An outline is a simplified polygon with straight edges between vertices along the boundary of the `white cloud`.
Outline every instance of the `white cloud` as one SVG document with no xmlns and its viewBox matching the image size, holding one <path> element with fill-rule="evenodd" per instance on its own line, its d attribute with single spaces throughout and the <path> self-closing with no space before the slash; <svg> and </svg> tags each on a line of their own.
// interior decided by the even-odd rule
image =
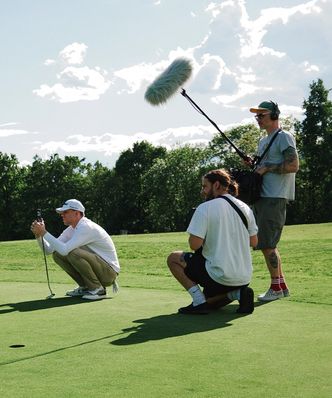
<svg viewBox="0 0 332 398">
<path fill-rule="evenodd" d="M 4 127 L 17 125 L 17 123 L 15 122 L 10 122 L 6 123 L 0 124 L 0 128 Z"/>
<path fill-rule="evenodd" d="M 245 7 L 245 2 L 239 1 L 242 12 L 241 24 L 245 31 L 241 35 L 242 43 L 241 56 L 245 58 L 253 56 L 259 53 L 263 55 L 267 54 L 271 54 L 278 57 L 282 57 L 286 54 L 283 52 L 276 51 L 263 45 L 263 40 L 269 26 L 276 23 L 280 22 L 284 25 L 290 22 L 291 18 L 298 14 L 309 14 L 313 12 L 320 12 L 321 9 L 317 6 L 318 0 L 315 0 L 292 7 L 283 7 L 285 8 L 278 7 L 263 9 L 259 18 L 255 20 L 250 20 Z"/>
<path fill-rule="evenodd" d="M 225 8 L 231 6 L 229 7 L 233 7 L 235 5 L 235 1 L 231 0 L 227 0 L 229 1 L 223 1 L 218 4 L 213 2 L 208 5 L 206 9 L 206 11 L 211 12 L 213 18 L 217 18 L 223 10 Z"/>
<path fill-rule="evenodd" d="M 317 65 L 311 64 L 307 61 L 304 61 L 302 64 L 303 68 L 305 72 L 319 72 L 320 69 L 319 68 Z"/>
<path fill-rule="evenodd" d="M 163 131 L 150 134 L 141 132 L 138 132 L 130 136 L 118 134 L 117 135 L 108 133 L 99 136 L 95 135 L 89 136 L 84 136 L 79 134 L 69 136 L 64 140 L 56 141 L 52 141 L 45 143 L 36 143 L 35 147 L 38 151 L 49 155 L 61 152 L 73 154 L 97 152 L 109 157 L 114 155 L 118 156 L 123 151 L 132 147 L 135 142 L 147 141 L 156 146 L 160 145 L 170 149 L 179 145 L 190 144 L 194 145 L 201 144 L 207 144 L 212 138 L 216 132 L 215 128 L 212 126 L 197 125 L 199 126 L 190 126 L 179 128 L 170 128 Z"/>
<path fill-rule="evenodd" d="M 82 64 L 88 47 L 83 43 L 79 43 L 75 42 L 65 47 L 59 54 L 60 58 L 61 58 L 67 63 L 71 65 L 73 65 Z"/>
<path fill-rule="evenodd" d="M 261 72 L 271 67 L 275 69 L 274 64 L 278 65 L 278 59 L 286 60 L 287 53 L 265 43 L 265 38 L 272 26 L 276 27 L 290 23 L 293 17 L 320 12 L 319 0 L 312 0 L 293 7 L 264 8 L 256 19 L 249 19 L 245 0 L 230 0 L 210 4 L 205 11 L 211 14 L 210 31 L 198 44 L 188 49 L 178 48 L 168 54 L 167 58 L 155 63 L 143 63 L 122 68 L 113 73 L 120 87 L 117 94 L 134 94 L 153 81 L 158 75 L 164 71 L 175 58 L 184 56 L 192 60 L 194 67 L 193 77 L 190 82 L 191 88 L 201 93 L 215 91 L 214 103 L 223 103 L 228 104 L 256 93 L 261 90 L 270 92 L 272 85 L 263 83 Z M 317 71 L 318 66 L 312 64 L 312 67 L 306 66 L 305 71 Z M 126 84 L 121 87 L 121 81 Z M 216 93 L 221 90 L 221 94 Z"/>
<path fill-rule="evenodd" d="M 214 89 L 213 103 L 227 106 L 240 103 L 247 98 L 256 98 L 258 94 L 263 97 L 267 92 L 277 96 L 286 96 L 286 90 L 290 98 L 298 94 L 299 85 L 309 85 L 303 72 L 311 73 L 313 77 L 320 71 L 319 64 L 302 59 L 302 62 L 295 63 L 293 57 L 301 46 L 293 45 L 289 54 L 286 50 L 289 39 L 293 39 L 298 43 L 299 38 L 291 33 L 299 27 L 304 25 L 307 17 L 319 24 L 318 16 L 321 12 L 325 0 L 311 0 L 295 6 L 267 8 L 261 10 L 257 17 L 251 18 L 248 13 L 249 6 L 245 0 L 236 0 L 211 3 L 205 11 L 211 14 L 210 32 L 197 47 L 193 55 L 201 67 L 197 77 L 203 74 L 208 75 L 205 79 L 207 90 Z M 204 62 L 207 56 L 212 60 L 212 57 L 219 57 L 219 63 Z M 196 79 L 193 86 L 197 90 Z M 310 29 L 311 35 L 314 29 Z M 214 86 L 210 82 L 215 82 Z"/>
<path fill-rule="evenodd" d="M 113 73 L 115 74 L 113 75 L 125 81 L 129 89 L 122 89 L 119 93 L 125 92 L 131 94 L 136 92 L 141 89 L 142 85 L 145 81 L 152 81 L 158 73 L 159 68 L 160 68 L 158 64 L 152 64 L 140 63 L 142 64 L 135 65 L 130 67 L 124 68 Z M 164 62 L 160 63 L 164 66 Z"/>
<path fill-rule="evenodd" d="M 231 93 L 218 95 L 212 100 L 216 103 L 229 103 L 254 92 L 260 89 L 255 85 L 256 76 L 252 69 L 244 72 L 240 65 L 246 65 L 247 61 L 242 59 L 258 54 L 262 56 L 283 57 L 284 53 L 262 45 L 262 39 L 266 33 L 263 16 L 254 21 L 250 21 L 246 11 L 244 1 L 224 1 L 219 4 L 211 3 L 206 10 L 212 14 L 211 27 L 210 33 L 195 46 L 187 49 L 179 48 L 169 53 L 168 58 L 154 64 L 150 63 L 144 63 L 124 68 L 115 72 L 114 76 L 123 80 L 129 89 L 125 88 L 117 92 L 133 94 L 140 90 L 145 84 L 153 81 L 176 58 L 182 56 L 189 58 L 193 61 L 194 70 L 191 88 L 201 93 L 222 90 L 224 91 L 224 84 L 225 80 Z M 229 49 L 223 53 L 224 48 Z M 227 46 L 222 44 L 227 41 Z M 267 25 L 271 22 L 265 21 Z"/>
<path fill-rule="evenodd" d="M 58 82 L 52 85 L 45 84 L 41 84 L 38 89 L 33 90 L 33 93 L 40 97 L 49 99 L 63 103 L 75 102 L 85 100 L 91 101 L 99 99 L 109 88 L 112 83 L 108 78 L 107 72 L 98 67 L 91 68 L 87 66 L 72 66 L 82 64 L 88 47 L 83 43 L 72 43 L 64 48 L 59 54 L 59 58 L 66 64 L 63 68 L 56 76 Z M 53 60 L 46 60 L 44 65 L 51 65 Z"/>
<path fill-rule="evenodd" d="M 196 61 L 196 66 L 194 76 L 194 81 L 193 85 L 194 89 L 202 92 L 203 91 L 217 90 L 220 88 L 221 82 L 223 75 L 231 75 L 231 71 L 227 68 L 224 61 L 220 56 L 216 55 L 212 55 L 208 53 L 204 53 L 199 61 Z"/>
<path fill-rule="evenodd" d="M 51 59 L 47 59 L 44 61 L 44 65 L 47 66 L 49 66 L 55 64 L 56 62 L 55 60 Z"/>
<path fill-rule="evenodd" d="M 234 94 L 228 95 L 224 94 L 218 95 L 213 97 L 212 100 L 215 104 L 219 104 L 228 105 L 248 95 L 254 94 L 259 91 L 263 94 L 263 92 L 262 91 L 270 92 L 272 91 L 272 87 L 266 87 L 262 90 L 262 88 L 260 88 L 253 84 L 249 84 L 244 82 L 240 82 L 238 85 L 238 89 L 237 90 Z"/>
<path fill-rule="evenodd" d="M 291 18 L 299 14 L 303 15 L 321 12 L 321 8 L 318 6 L 319 0 L 314 0 L 292 7 L 273 7 L 260 10 L 260 16 L 256 19 L 250 19 L 246 7 L 246 1 L 242 0 L 236 1 L 224 1 L 219 4 L 213 3 L 206 9 L 212 13 L 213 18 L 212 23 L 216 21 L 220 23 L 228 29 L 230 24 L 240 40 L 240 56 L 245 58 L 261 54 L 272 54 L 278 57 L 283 57 L 285 53 L 277 51 L 271 48 L 264 46 L 263 41 L 264 37 L 268 31 L 269 27 L 273 24 L 277 24 L 280 22 L 284 25 L 290 22 Z"/>
<path fill-rule="evenodd" d="M 0 137 L 9 137 L 19 135 L 23 135 L 30 134 L 29 132 L 25 130 L 15 129 L 2 129 L 1 127 L 0 132 Z"/>
<path fill-rule="evenodd" d="M 289 105 L 283 105 L 279 106 L 281 112 L 281 116 L 283 117 L 290 116 L 294 117 L 298 119 L 302 119 L 304 112 L 304 111 L 301 107 L 297 106 Z"/>
</svg>

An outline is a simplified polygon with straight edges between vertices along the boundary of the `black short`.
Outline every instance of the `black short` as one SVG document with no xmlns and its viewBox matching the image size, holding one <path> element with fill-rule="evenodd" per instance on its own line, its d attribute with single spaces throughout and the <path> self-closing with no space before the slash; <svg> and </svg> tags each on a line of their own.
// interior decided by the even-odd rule
<svg viewBox="0 0 332 398">
<path fill-rule="evenodd" d="M 183 271 L 189 279 L 196 283 L 200 285 L 204 288 L 203 292 L 207 298 L 217 296 L 215 295 L 225 294 L 233 290 L 235 290 L 248 285 L 234 286 L 229 286 L 223 285 L 213 280 L 209 275 L 206 269 L 205 264 L 206 259 L 202 255 L 201 253 L 184 252 L 183 259 L 187 264 Z"/>
</svg>

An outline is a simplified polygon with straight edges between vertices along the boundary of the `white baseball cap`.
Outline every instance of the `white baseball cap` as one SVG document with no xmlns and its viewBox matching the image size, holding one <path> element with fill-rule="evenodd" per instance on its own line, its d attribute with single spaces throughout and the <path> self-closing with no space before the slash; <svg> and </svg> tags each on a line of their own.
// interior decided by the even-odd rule
<svg viewBox="0 0 332 398">
<path fill-rule="evenodd" d="M 75 199 L 69 199 L 64 203 L 62 207 L 56 208 L 56 212 L 59 213 L 61 213 L 69 209 L 79 211 L 83 213 L 85 212 L 85 209 L 81 202 Z"/>
</svg>

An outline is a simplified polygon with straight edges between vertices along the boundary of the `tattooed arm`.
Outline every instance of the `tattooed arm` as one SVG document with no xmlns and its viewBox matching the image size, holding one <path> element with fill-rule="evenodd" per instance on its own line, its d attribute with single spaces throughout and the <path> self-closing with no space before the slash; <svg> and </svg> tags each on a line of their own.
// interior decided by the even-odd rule
<svg viewBox="0 0 332 398">
<path fill-rule="evenodd" d="M 278 164 L 267 163 L 255 171 L 262 175 L 268 172 L 279 174 L 296 173 L 299 168 L 299 161 L 296 149 L 290 146 L 285 150 L 283 151 L 284 161 Z"/>
</svg>

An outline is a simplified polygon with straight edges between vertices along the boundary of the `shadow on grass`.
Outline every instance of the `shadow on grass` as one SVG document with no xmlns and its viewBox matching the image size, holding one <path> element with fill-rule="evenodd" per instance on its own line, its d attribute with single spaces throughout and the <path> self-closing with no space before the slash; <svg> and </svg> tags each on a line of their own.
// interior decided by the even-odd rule
<svg viewBox="0 0 332 398">
<path fill-rule="evenodd" d="M 229 305 L 219 310 L 206 315 L 191 315 L 175 314 L 159 315 L 154 317 L 143 319 L 139 319 L 132 322 L 139 324 L 130 328 L 123 329 L 123 333 L 131 333 L 127 336 L 113 341 L 110 344 L 121 346 L 122 345 L 129 345 L 142 343 L 153 340 L 158 340 L 190 334 L 203 332 L 232 326 L 232 321 L 248 315 L 236 313 L 237 305 Z M 259 306 L 259 303 L 255 303 L 255 306 Z"/>
<path fill-rule="evenodd" d="M 102 341 L 111 339 L 117 336 L 122 336 L 132 332 L 129 336 L 114 340 L 109 343 L 117 346 L 137 344 L 153 340 L 161 340 L 167 338 L 202 332 L 232 326 L 232 321 L 248 315 L 236 314 L 237 305 L 228 305 L 222 309 L 214 312 L 208 315 L 196 316 L 176 314 L 171 314 L 156 316 L 151 318 L 141 319 L 132 322 L 140 324 L 134 327 L 124 329 L 117 333 L 71 345 L 62 347 L 42 353 L 32 355 L 17 359 L 0 362 L 0 366 L 8 365 L 50 355 L 56 353 L 70 349 L 79 347 Z M 83 302 L 78 299 L 68 298 L 68 304 L 66 298 L 62 298 L 45 301 L 50 305 L 47 308 L 43 303 L 42 308 L 32 307 L 38 309 L 52 308 L 51 302 L 57 306 L 61 306 L 61 301 L 66 305 L 78 304 Z M 17 303 L 14 305 L 33 303 L 46 302 L 41 300 L 31 301 L 33 302 Z M 256 302 L 254 307 L 258 307 L 265 304 Z M 34 310 L 30 308 L 28 311 Z"/>
<path fill-rule="evenodd" d="M 26 361 L 28 360 L 46 356 L 63 351 L 70 349 L 79 347 L 109 339 L 117 335 L 120 335 L 124 333 L 122 332 L 115 334 L 94 339 L 80 343 L 75 344 L 63 347 L 45 352 L 28 356 L 22 358 L 0 362 L 0 366 L 10 365 L 11 364 Z"/>
<path fill-rule="evenodd" d="M 16 311 L 25 312 L 48 309 L 50 308 L 61 307 L 80 304 L 90 302 L 90 301 L 79 299 L 81 298 L 67 297 L 60 297 L 62 298 L 43 299 L 28 301 L 14 303 L 0 304 L 0 314 L 10 313 Z M 8 308 L 1 308 L 3 307 L 10 307 Z"/>
</svg>

